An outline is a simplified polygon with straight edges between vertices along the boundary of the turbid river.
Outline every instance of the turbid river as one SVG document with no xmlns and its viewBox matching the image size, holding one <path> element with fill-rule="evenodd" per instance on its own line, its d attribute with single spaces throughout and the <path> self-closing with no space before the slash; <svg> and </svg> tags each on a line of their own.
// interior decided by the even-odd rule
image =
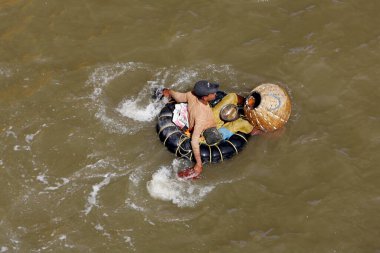
<svg viewBox="0 0 380 253">
<path fill-rule="evenodd" d="M 328 0 L 216 0 L 210 1 L 140 0 L 60 0 L 0 0 L 0 252 L 140 252 L 281 253 L 380 253 L 380 247 L 380 18 L 380 1 Z M 263 82 L 280 83 L 286 87 L 292 97 L 293 111 L 286 128 L 276 133 L 251 138 L 244 150 L 232 159 L 219 164 L 205 165 L 202 180 L 183 181 L 176 178 L 175 172 L 190 164 L 169 153 L 158 138 L 155 130 L 156 118 L 164 102 L 151 99 L 151 91 L 163 86 L 182 91 L 190 90 L 195 82 L 201 79 L 219 82 L 224 91 L 244 95 Z"/>
</svg>

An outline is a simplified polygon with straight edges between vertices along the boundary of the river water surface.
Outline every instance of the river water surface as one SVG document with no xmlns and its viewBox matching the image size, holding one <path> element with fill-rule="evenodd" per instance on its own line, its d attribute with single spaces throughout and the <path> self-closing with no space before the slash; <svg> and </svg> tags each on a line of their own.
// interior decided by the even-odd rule
<svg viewBox="0 0 380 253">
<path fill-rule="evenodd" d="M 43 0 L 0 0 L 0 252 L 305 252 L 380 252 L 380 147 L 380 24 L 380 2 L 375 0 L 362 1 L 346 0 L 238 0 L 234 1 L 114 0 L 107 1 L 93 0 L 73 1 Z M 223 163 L 205 166 L 202 179 L 190 182 L 178 180 L 174 173 L 190 164 L 172 156 L 160 142 L 155 131 L 156 117 L 164 103 L 151 99 L 151 91 L 164 86 L 183 91 L 189 90 L 200 78 L 218 82 L 223 90 L 245 95 L 262 82 L 282 83 L 288 90 L 293 100 L 292 115 L 285 129 L 276 133 L 252 138 L 244 150 L 232 159 Z"/>
</svg>

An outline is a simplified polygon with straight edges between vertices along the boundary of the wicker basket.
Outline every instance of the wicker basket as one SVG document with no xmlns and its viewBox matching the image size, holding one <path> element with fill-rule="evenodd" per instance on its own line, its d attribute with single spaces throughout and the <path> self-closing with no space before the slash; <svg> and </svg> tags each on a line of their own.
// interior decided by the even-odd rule
<svg viewBox="0 0 380 253">
<path fill-rule="evenodd" d="M 251 93 L 246 100 L 244 107 L 244 111 L 245 115 L 252 125 L 257 129 L 259 129 L 265 132 L 271 132 L 279 129 L 285 125 L 289 118 L 291 113 L 291 101 L 289 96 L 286 90 L 278 85 L 274 84 L 266 83 L 268 84 L 262 84 L 255 88 Z"/>
</svg>

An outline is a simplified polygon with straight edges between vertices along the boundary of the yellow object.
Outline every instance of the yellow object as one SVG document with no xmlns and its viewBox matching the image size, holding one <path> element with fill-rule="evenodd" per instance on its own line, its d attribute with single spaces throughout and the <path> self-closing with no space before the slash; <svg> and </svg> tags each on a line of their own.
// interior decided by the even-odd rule
<svg viewBox="0 0 380 253">
<path fill-rule="evenodd" d="M 251 133 L 254 127 L 250 124 L 250 122 L 244 119 L 240 118 L 237 119 L 237 120 L 230 122 L 225 123 L 225 124 L 222 126 L 226 128 L 230 131 L 234 133 L 240 132 L 239 131 L 244 133 L 247 134 Z"/>
<path fill-rule="evenodd" d="M 285 125 L 289 118 L 291 113 L 291 101 L 289 96 L 286 90 L 278 85 L 268 83 L 260 85 L 253 90 L 250 96 L 246 100 L 244 107 L 244 111 L 245 115 L 253 126 L 257 129 L 259 129 L 265 132 L 271 132 L 281 128 Z"/>
<path fill-rule="evenodd" d="M 214 116 L 217 126 L 217 128 L 225 127 L 226 128 L 230 131 L 234 133 L 238 132 L 239 131 L 248 134 L 253 130 L 253 126 L 248 121 L 241 118 L 238 118 L 237 120 L 230 122 L 225 123 L 220 117 L 220 111 L 224 106 L 228 104 L 232 104 L 237 105 L 238 101 L 238 98 L 236 93 L 231 93 L 227 95 L 216 105 L 216 106 L 212 108 Z"/>
<path fill-rule="evenodd" d="M 233 104 L 237 105 L 238 99 L 237 94 L 235 93 L 230 93 L 227 95 L 214 107 L 212 109 L 217 126 L 217 128 L 219 128 L 223 126 L 224 122 L 220 117 L 220 112 L 223 107 L 228 104 Z"/>
</svg>

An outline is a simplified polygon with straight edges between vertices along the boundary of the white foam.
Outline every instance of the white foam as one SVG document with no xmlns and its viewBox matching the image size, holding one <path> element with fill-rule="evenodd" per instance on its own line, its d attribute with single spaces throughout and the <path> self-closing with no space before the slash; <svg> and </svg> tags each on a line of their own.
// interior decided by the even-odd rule
<svg viewBox="0 0 380 253">
<path fill-rule="evenodd" d="M 41 130 L 38 130 L 36 133 L 32 134 L 27 134 L 25 138 L 25 140 L 27 143 L 31 143 L 36 135 L 40 133 Z"/>
<path fill-rule="evenodd" d="M 45 190 L 47 190 L 51 191 L 56 190 L 70 182 L 70 180 L 66 178 L 62 178 L 63 182 L 64 183 L 55 183 L 55 186 L 46 187 Z"/>
<path fill-rule="evenodd" d="M 31 149 L 31 147 L 26 145 L 23 146 L 19 145 L 15 145 L 13 149 L 15 151 L 30 151 Z"/>
<path fill-rule="evenodd" d="M 137 187 L 139 184 L 142 178 L 142 173 L 140 168 L 138 168 L 135 170 L 130 174 L 129 179 L 133 184 L 133 185 Z"/>
<path fill-rule="evenodd" d="M 149 122 L 155 119 L 155 118 L 159 113 L 164 106 L 167 102 L 169 101 L 165 98 L 161 100 L 155 99 L 150 98 L 154 91 L 159 88 L 163 88 L 163 86 L 158 84 L 158 81 L 148 81 L 146 85 L 142 88 L 137 97 L 125 98 L 122 103 L 120 103 L 117 109 L 123 116 L 127 117 L 136 121 L 144 122 Z"/>
<path fill-rule="evenodd" d="M 104 228 L 101 224 L 97 224 L 95 227 L 96 230 L 100 231 L 104 231 Z"/>
<path fill-rule="evenodd" d="M 11 69 L 6 67 L 1 67 L 0 70 L 0 76 L 3 76 L 7 78 L 11 77 L 13 74 L 13 73 Z"/>
<path fill-rule="evenodd" d="M 147 188 L 150 195 L 154 198 L 166 201 L 170 201 L 175 204 L 179 207 L 192 207 L 204 199 L 216 186 L 205 186 L 197 185 L 193 182 L 189 180 L 180 180 L 177 178 L 175 172 L 179 169 L 175 166 L 179 163 L 175 160 L 173 163 L 173 166 L 166 167 L 164 166 L 154 173 L 151 180 L 147 182 Z"/>
<path fill-rule="evenodd" d="M 111 64 L 103 66 L 96 68 L 94 72 L 90 75 L 90 78 L 87 83 L 90 84 L 94 85 L 95 87 L 94 95 L 98 95 L 100 91 L 101 94 L 101 89 L 97 89 L 105 86 L 113 80 L 122 75 L 126 72 L 132 70 L 136 70 L 134 69 L 139 68 L 143 65 L 141 63 L 129 62 L 127 63 L 121 63 Z"/>
<path fill-rule="evenodd" d="M 8 130 L 5 131 L 6 137 L 12 136 L 13 138 L 17 139 L 17 136 L 15 132 L 10 130 L 14 129 L 13 128 L 11 125 L 8 129 Z"/>
<path fill-rule="evenodd" d="M 135 98 L 137 99 L 131 98 L 133 99 L 127 99 L 121 103 L 117 109 L 117 111 L 121 113 L 124 116 L 137 121 L 148 122 L 149 122 L 155 119 L 155 118 L 159 113 L 163 107 L 165 102 L 161 101 L 151 101 L 146 105 L 140 105 L 142 100 L 141 98 Z"/>
<path fill-rule="evenodd" d="M 155 226 L 156 224 L 150 220 L 146 217 L 145 216 L 144 221 L 145 221 L 149 223 L 150 225 Z"/>
<path fill-rule="evenodd" d="M 95 224 L 95 229 L 100 232 L 102 233 L 102 235 L 108 238 L 111 238 L 111 234 L 109 234 L 101 224 L 97 224 L 96 226 Z"/>
<path fill-rule="evenodd" d="M 94 103 L 97 109 L 96 110 L 95 117 L 99 119 L 111 132 L 126 133 L 130 134 L 135 132 L 138 127 L 136 129 L 130 126 L 125 126 L 125 122 L 121 122 L 117 119 L 111 117 L 107 115 L 106 105 L 103 98 L 103 90 L 110 82 L 119 77 L 125 74 L 129 71 L 132 71 L 143 67 L 143 65 L 139 63 L 130 62 L 128 63 L 120 63 L 107 65 L 96 68 L 92 74 L 90 75 L 89 79 L 86 83 L 93 86 L 94 89 L 90 97 Z"/>
<path fill-rule="evenodd" d="M 179 85 L 193 83 L 195 79 L 197 79 L 198 74 L 199 76 L 199 70 L 190 69 L 184 68 L 183 68 L 179 70 L 177 74 L 175 74 L 174 78 L 175 82 L 171 85 L 175 87 L 177 86 L 181 86 Z"/>
<path fill-rule="evenodd" d="M 134 203 L 128 198 L 125 202 L 126 203 L 128 207 L 132 209 L 140 212 L 144 212 L 145 210 L 146 209 L 142 207 L 137 205 Z"/>
<path fill-rule="evenodd" d="M 44 174 L 39 174 L 36 179 L 42 183 L 44 184 L 48 184 L 48 182 L 46 178 L 46 175 Z"/>
<path fill-rule="evenodd" d="M 134 244 L 132 238 L 129 236 L 125 236 L 123 237 L 126 244 L 127 242 L 131 248 L 132 246 L 132 248 L 135 252 Z"/>
<path fill-rule="evenodd" d="M 98 206 L 97 201 L 97 195 L 98 193 L 101 189 L 102 188 L 110 183 L 111 178 L 113 174 L 106 174 L 104 177 L 105 179 L 99 183 L 92 186 L 92 191 L 88 197 L 88 201 L 86 205 L 85 214 L 88 215 L 91 211 L 94 206 Z"/>
<path fill-rule="evenodd" d="M 106 157 L 95 162 L 87 165 L 81 169 L 75 172 L 69 179 L 72 180 L 95 179 L 93 178 L 104 178 L 110 171 L 111 170 L 115 172 L 118 172 L 118 174 L 112 174 L 112 177 L 121 177 L 126 175 L 130 173 L 130 170 L 128 170 L 128 165 L 120 165 L 118 164 L 118 160 L 113 159 L 115 158 Z"/>
<path fill-rule="evenodd" d="M 95 162 L 96 163 L 86 165 L 85 168 L 91 170 L 93 170 L 99 168 L 103 168 L 114 167 L 110 161 L 108 160 L 110 159 L 100 159 Z"/>
</svg>

